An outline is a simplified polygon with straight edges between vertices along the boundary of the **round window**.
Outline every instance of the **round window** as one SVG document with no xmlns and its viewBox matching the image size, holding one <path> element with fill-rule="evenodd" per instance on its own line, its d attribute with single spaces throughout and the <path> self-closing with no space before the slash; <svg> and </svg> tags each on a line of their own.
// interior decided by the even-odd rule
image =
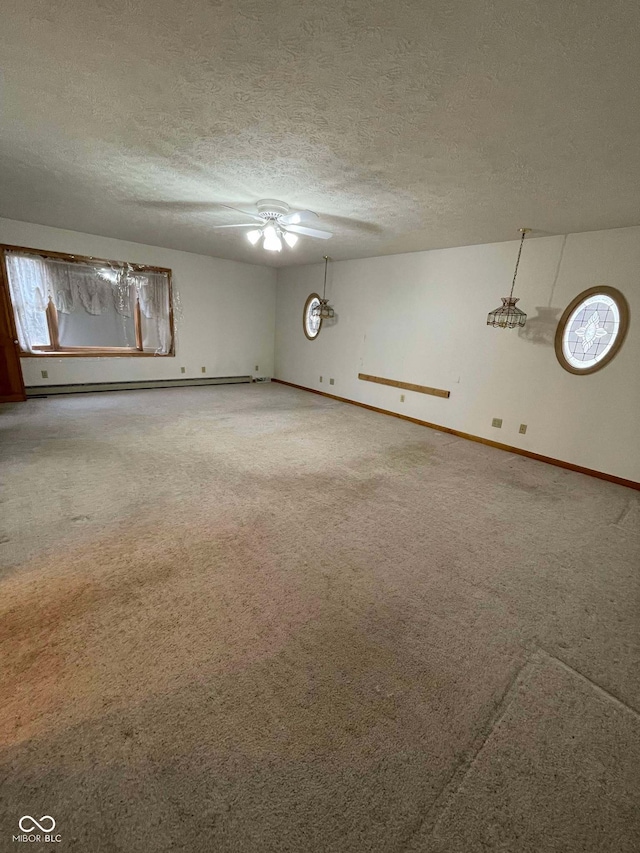
<svg viewBox="0 0 640 853">
<path fill-rule="evenodd" d="M 619 291 L 608 287 L 598 287 L 585 291 L 575 298 L 564 311 L 557 328 L 555 340 L 556 355 L 562 367 L 572 373 L 581 374 L 591 373 L 605 366 L 615 355 L 622 344 L 627 331 L 629 314 L 626 299 Z"/>
<path fill-rule="evenodd" d="M 313 293 L 307 299 L 304 307 L 303 316 L 303 326 L 306 337 L 312 341 L 316 338 L 320 330 L 322 323 L 321 318 L 313 315 L 313 309 L 320 305 L 320 298 L 317 294 Z"/>
</svg>

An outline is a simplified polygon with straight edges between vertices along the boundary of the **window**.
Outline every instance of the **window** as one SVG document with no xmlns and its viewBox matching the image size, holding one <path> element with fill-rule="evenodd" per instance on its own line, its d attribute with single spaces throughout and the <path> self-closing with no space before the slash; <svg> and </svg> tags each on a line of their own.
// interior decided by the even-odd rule
<svg viewBox="0 0 640 853">
<path fill-rule="evenodd" d="M 167 269 L 4 246 L 3 259 L 14 311 L 20 348 L 24 356 L 117 356 L 174 355 L 171 280 L 171 271 Z"/>
<path fill-rule="evenodd" d="M 628 325 L 628 307 L 624 296 L 617 290 L 607 287 L 600 287 L 588 290 L 582 293 L 571 302 L 560 319 L 556 333 L 555 344 L 556 354 L 560 363 L 567 371 L 577 374 L 588 374 L 602 368 L 614 357 L 624 340 Z"/>
<path fill-rule="evenodd" d="M 312 314 L 313 309 L 320 305 L 320 298 L 317 294 L 313 293 L 307 298 L 303 312 L 303 327 L 306 337 L 312 341 L 316 338 L 320 330 L 322 323 L 322 319 Z"/>
</svg>

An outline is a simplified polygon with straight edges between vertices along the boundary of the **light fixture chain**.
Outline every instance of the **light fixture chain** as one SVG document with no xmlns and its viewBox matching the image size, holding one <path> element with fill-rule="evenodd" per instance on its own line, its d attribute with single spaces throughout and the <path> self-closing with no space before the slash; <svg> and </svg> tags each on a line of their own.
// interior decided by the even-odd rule
<svg viewBox="0 0 640 853">
<path fill-rule="evenodd" d="M 526 233 L 528 229 L 521 229 L 522 234 L 518 253 L 510 294 L 510 298 L 512 298 L 514 290 L 518 269 L 524 241 Z"/>
</svg>

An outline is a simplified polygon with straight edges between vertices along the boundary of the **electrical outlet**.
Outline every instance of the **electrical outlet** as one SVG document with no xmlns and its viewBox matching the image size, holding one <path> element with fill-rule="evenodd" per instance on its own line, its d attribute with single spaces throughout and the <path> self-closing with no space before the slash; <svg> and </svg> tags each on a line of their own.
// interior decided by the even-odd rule
<svg viewBox="0 0 640 853">
<path fill-rule="evenodd" d="M 525 424 L 520 424 L 519 431 L 520 434 L 526 434 L 527 430 L 527 425 Z"/>
<path fill-rule="evenodd" d="M 206 368 L 207 367 L 203 366 L 201 367 L 201 371 L 203 374 L 206 373 Z"/>
<path fill-rule="evenodd" d="M 48 378 L 48 371 L 46 370 L 42 370 L 41 373 L 41 377 L 44 378 Z"/>
<path fill-rule="evenodd" d="M 256 372 L 259 371 L 259 365 L 255 365 L 255 370 Z"/>
<path fill-rule="evenodd" d="M 501 418 L 493 418 L 492 423 L 492 427 L 499 428 L 501 428 L 503 422 Z"/>
<path fill-rule="evenodd" d="M 330 385 L 334 385 L 335 383 L 334 384 L 334 379 L 332 378 L 331 377 L 329 381 Z"/>
<path fill-rule="evenodd" d="M 400 402 L 405 402 L 405 395 L 403 394 L 401 395 L 400 396 Z"/>
<path fill-rule="evenodd" d="M 185 375 L 186 369 L 183 365 L 180 369 L 181 373 Z"/>
<path fill-rule="evenodd" d="M 320 376 L 319 378 L 319 382 L 322 383 L 323 381 L 323 376 Z"/>
</svg>

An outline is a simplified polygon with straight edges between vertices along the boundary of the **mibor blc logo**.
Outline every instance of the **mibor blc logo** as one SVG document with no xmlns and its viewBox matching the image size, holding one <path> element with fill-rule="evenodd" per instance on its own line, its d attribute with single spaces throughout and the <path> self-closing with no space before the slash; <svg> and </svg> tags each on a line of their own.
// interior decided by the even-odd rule
<svg viewBox="0 0 640 853">
<path fill-rule="evenodd" d="M 19 827 L 22 834 L 12 836 L 12 841 L 25 842 L 43 842 L 47 843 L 58 842 L 62 840 L 60 834 L 53 834 L 56 826 L 56 821 L 51 815 L 44 815 L 37 819 L 29 815 L 23 815 L 19 821 Z"/>
</svg>

